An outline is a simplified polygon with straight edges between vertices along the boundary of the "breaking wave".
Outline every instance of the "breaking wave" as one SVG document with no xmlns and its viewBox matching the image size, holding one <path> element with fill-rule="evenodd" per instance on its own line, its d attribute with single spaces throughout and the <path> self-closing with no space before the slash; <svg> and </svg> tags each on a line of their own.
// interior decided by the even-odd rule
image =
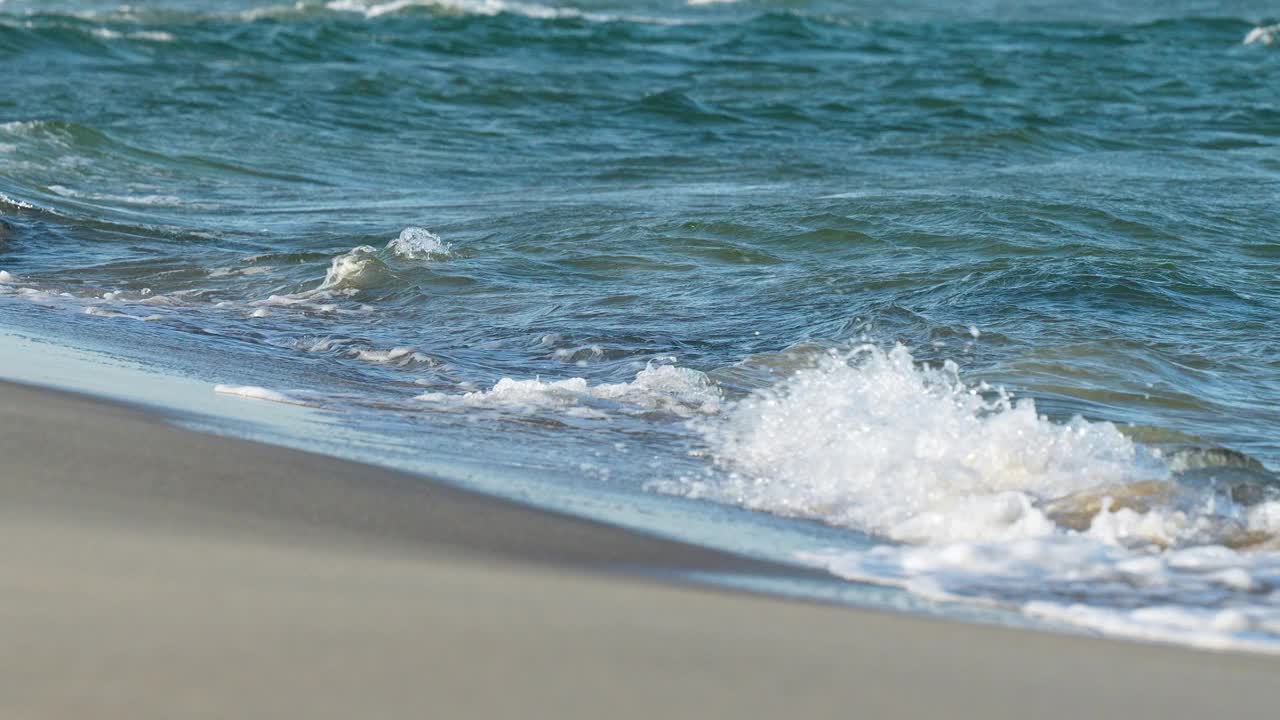
<svg viewBox="0 0 1280 720">
<path fill-rule="evenodd" d="M 801 557 L 844 578 L 899 587 L 924 596 L 1014 608 L 1029 615 L 1120 635 L 1206 646 L 1278 650 L 1280 638 L 1280 493 L 1275 478 L 1254 460 L 1224 449 L 1165 451 L 1135 443 L 1111 423 L 1074 418 L 1059 424 L 1039 414 L 1033 401 L 961 380 L 956 364 L 918 365 L 905 346 L 886 351 L 868 345 L 849 353 L 833 352 L 772 388 L 757 391 L 702 426 L 718 470 L 702 476 L 652 484 L 653 489 L 851 528 L 871 536 L 868 547 L 806 553 Z"/>
<path fill-rule="evenodd" d="M 954 363 L 917 367 L 909 351 L 900 345 L 889 352 L 866 346 L 846 357 L 835 352 L 775 388 L 758 392 L 738 403 L 722 423 L 711 424 L 705 432 L 724 475 L 687 481 L 681 491 L 789 516 L 807 517 L 895 540 L 915 542 L 1042 535 L 1055 526 L 1037 506 L 1040 501 L 1095 487 L 1163 477 L 1164 464 L 1139 448 L 1109 423 L 1093 423 L 1077 418 L 1066 424 L 1051 423 L 1037 413 L 1034 402 L 964 384 Z"/>
</svg>

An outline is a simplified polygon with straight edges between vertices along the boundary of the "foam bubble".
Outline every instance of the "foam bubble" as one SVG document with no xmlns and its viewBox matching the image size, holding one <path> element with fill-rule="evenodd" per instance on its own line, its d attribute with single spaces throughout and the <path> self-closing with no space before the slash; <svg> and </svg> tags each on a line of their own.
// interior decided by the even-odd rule
<svg viewBox="0 0 1280 720">
<path fill-rule="evenodd" d="M 0 270 L 0 284 L 12 284 L 16 282 L 16 277 L 10 273 L 4 270 Z"/>
</svg>

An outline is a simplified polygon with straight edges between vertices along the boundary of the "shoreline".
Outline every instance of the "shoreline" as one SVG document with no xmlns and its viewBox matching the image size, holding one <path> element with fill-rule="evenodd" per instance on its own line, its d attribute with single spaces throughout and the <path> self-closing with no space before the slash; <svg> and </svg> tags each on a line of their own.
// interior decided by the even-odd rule
<svg viewBox="0 0 1280 720">
<path fill-rule="evenodd" d="M 0 380 L 0 454 L 10 475 L 9 502 L 36 504 L 72 500 L 90 512 L 128 512 L 133 517 L 156 518 L 255 534 L 299 536 L 341 534 L 352 541 L 412 551 L 422 548 L 489 560 L 614 571 L 691 571 L 825 577 L 820 571 L 750 559 L 534 507 L 464 489 L 420 475 L 304 451 L 182 428 L 172 424 L 164 414 L 123 403 Z M 47 437 L 76 437 L 78 448 L 48 442 Z"/>
<path fill-rule="evenodd" d="M 758 573 L 800 571 L 516 505 L 391 470 L 174 427 L 161 415 L 65 392 L 0 382 L 0 448 L 6 604 L 0 612 L 0 629 L 13 649 L 0 664 L 0 712 L 13 717 L 338 717 L 436 714 L 455 717 L 652 717 L 656 714 L 762 717 L 836 714 L 1024 717 L 1031 706 L 1043 717 L 1078 717 L 1081 701 L 1106 714 L 1128 712 L 1167 717 L 1260 714 L 1280 701 L 1273 658 L 958 623 L 664 582 L 644 569 Z"/>
</svg>

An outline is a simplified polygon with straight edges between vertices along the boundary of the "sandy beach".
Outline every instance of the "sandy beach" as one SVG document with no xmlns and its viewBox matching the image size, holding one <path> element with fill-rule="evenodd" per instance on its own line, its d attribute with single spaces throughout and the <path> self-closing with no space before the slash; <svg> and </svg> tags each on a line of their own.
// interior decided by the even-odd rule
<svg viewBox="0 0 1280 720">
<path fill-rule="evenodd" d="M 183 430 L 146 411 L 57 391 L 0 383 L 0 546 L 4 602 L 0 607 L 0 716 L 8 718 L 255 718 L 448 717 L 453 718 L 852 717 L 1077 718 L 1084 714 L 1166 718 L 1263 717 L 1280 703 L 1274 659 L 960 624 L 684 586 L 651 578 L 672 571 L 775 573 L 791 570 L 514 505 L 399 473 L 315 455 Z"/>
</svg>

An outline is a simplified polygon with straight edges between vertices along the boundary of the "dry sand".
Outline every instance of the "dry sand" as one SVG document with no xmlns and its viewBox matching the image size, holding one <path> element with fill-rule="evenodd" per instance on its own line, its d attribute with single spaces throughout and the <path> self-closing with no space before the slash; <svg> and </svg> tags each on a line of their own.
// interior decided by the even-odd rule
<svg viewBox="0 0 1280 720">
<path fill-rule="evenodd" d="M 689 587 L 645 579 L 646 573 L 675 569 L 776 573 L 791 570 L 530 509 L 397 473 L 335 459 L 182 430 L 147 412 L 65 393 L 0 383 L 0 718 L 130 718 L 781 718 L 785 717 L 1134 718 L 1270 717 L 1280 705 L 1280 662 L 1273 659 L 952 623 Z"/>
</svg>

